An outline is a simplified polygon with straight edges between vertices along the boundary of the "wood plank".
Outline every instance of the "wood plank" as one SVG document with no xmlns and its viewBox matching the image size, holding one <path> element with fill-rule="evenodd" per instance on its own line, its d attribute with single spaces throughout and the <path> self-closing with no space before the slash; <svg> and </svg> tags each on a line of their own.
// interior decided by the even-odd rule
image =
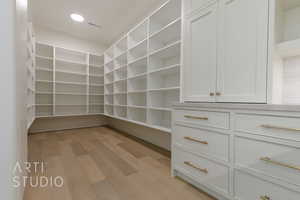
<svg viewBox="0 0 300 200">
<path fill-rule="evenodd" d="M 42 144 L 41 140 L 36 140 L 32 138 L 34 137 L 30 136 L 29 135 L 28 146 L 28 158 L 29 162 L 43 162 L 42 154 L 41 149 L 42 151 Z"/>
<path fill-rule="evenodd" d="M 116 166 L 112 164 L 108 158 L 103 156 L 102 155 L 99 151 L 95 150 L 90 153 L 92 158 L 94 159 L 99 168 L 103 171 L 105 175 L 107 180 L 109 181 L 113 188 L 122 199 L 123 200 L 139 200 L 144 199 L 144 194 L 141 194 L 138 185 L 134 181 L 130 181 L 127 176 L 124 175 Z"/>
<path fill-rule="evenodd" d="M 105 143 L 103 143 L 103 144 L 112 151 L 119 155 L 122 159 L 129 163 L 136 169 L 138 169 L 139 168 L 138 163 L 138 159 L 131 154 L 127 151 L 120 147 L 120 146 L 113 143 L 110 143 L 109 141 Z"/>
<path fill-rule="evenodd" d="M 44 140 L 41 141 L 42 151 L 42 155 L 43 159 L 47 159 L 49 157 L 55 156 L 59 156 L 60 154 L 60 147 L 58 143 L 57 137 L 52 137 L 49 135 L 48 134 L 48 138 Z"/>
<path fill-rule="evenodd" d="M 146 156 L 145 152 L 141 151 L 139 151 L 141 150 L 137 148 L 129 143 L 122 143 L 118 145 L 125 150 L 130 153 L 134 156 L 139 159 L 140 158 L 146 157 Z"/>
<path fill-rule="evenodd" d="M 117 193 L 112 186 L 109 181 L 105 180 L 104 180 L 97 183 L 92 186 L 94 191 L 95 191 L 98 200 L 120 200 L 123 199 L 119 197 Z"/>
<path fill-rule="evenodd" d="M 97 166 L 93 159 L 89 156 L 91 155 L 82 155 L 84 156 L 80 156 L 76 159 L 78 159 L 80 164 L 82 168 L 85 172 L 91 184 L 95 184 L 99 182 L 104 181 L 105 177 L 105 176 Z"/>
<path fill-rule="evenodd" d="M 97 199 L 96 195 L 93 190 L 92 191 L 91 185 L 87 177 L 82 171 L 79 165 L 78 166 L 78 161 L 72 151 L 72 148 L 68 145 L 70 144 L 62 144 L 62 154 L 60 162 L 62 162 L 68 182 L 69 182 L 69 188 L 72 196 L 72 200 L 95 200 Z"/>
<path fill-rule="evenodd" d="M 61 187 L 56 187 L 55 185 L 51 186 L 48 187 L 48 191 L 49 195 L 51 198 L 49 199 L 57 199 L 72 200 L 72 197 L 70 192 L 67 178 L 65 175 L 65 171 L 62 165 L 60 157 L 50 157 L 50 158 L 46 160 L 46 178 L 47 176 L 50 181 L 50 178 L 61 177 L 63 180 L 63 186 Z"/>
<path fill-rule="evenodd" d="M 144 168 L 143 171 L 146 171 L 159 180 L 157 184 L 162 184 L 170 196 L 171 195 L 175 195 L 175 199 L 203 200 L 212 200 L 212 198 L 207 195 L 199 190 L 198 189 L 196 193 L 195 190 L 187 190 L 186 187 L 192 187 L 187 183 L 182 181 L 182 180 L 171 177 L 169 168 L 164 165 L 158 161 L 150 157 L 146 157 L 146 158 L 141 159 L 141 166 Z"/>
<path fill-rule="evenodd" d="M 144 143 L 107 128 L 90 128 L 84 129 L 72 130 L 35 135 L 29 137 L 29 156 L 32 161 L 44 161 L 48 164 L 45 175 L 40 171 L 29 175 L 34 176 L 40 175 L 52 176 L 59 175 L 63 177 L 65 182 L 64 188 L 32 188 L 27 187 L 24 196 L 24 200 L 51 200 L 55 199 L 72 200 L 153 200 L 180 200 L 184 199 L 193 200 L 214 200 L 211 197 L 179 179 L 175 179 L 170 176 L 170 160 L 168 156 L 160 153 Z"/>
<path fill-rule="evenodd" d="M 92 142 L 94 145 L 104 157 L 107 157 L 110 162 L 112 162 L 123 174 L 127 176 L 129 175 L 137 172 L 137 170 L 124 160 L 121 158 L 119 156 L 104 145 L 103 144 L 103 143 L 98 140 L 93 140 Z"/>
<path fill-rule="evenodd" d="M 77 156 L 79 156 L 86 155 L 87 153 L 80 143 L 76 142 L 72 142 L 71 145 L 73 153 Z"/>
</svg>

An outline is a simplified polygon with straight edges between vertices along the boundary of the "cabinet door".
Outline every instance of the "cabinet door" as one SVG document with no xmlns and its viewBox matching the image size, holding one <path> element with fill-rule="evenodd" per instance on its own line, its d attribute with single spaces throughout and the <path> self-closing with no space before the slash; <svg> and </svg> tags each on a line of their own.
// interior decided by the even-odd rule
<svg viewBox="0 0 300 200">
<path fill-rule="evenodd" d="M 184 30 L 183 55 L 183 89 L 184 101 L 203 101 L 210 102 L 215 101 L 215 97 L 212 95 L 215 93 L 216 83 L 217 50 L 217 23 L 218 19 L 217 12 L 217 2 L 206 8 L 195 11 L 184 17 Z"/>
<path fill-rule="evenodd" d="M 218 32 L 219 34 L 219 48 L 218 57 L 217 96 L 216 100 L 219 102 L 238 102 L 261 103 L 266 103 L 267 64 L 268 26 L 268 0 L 222 0 L 220 6 L 220 28 Z"/>
</svg>

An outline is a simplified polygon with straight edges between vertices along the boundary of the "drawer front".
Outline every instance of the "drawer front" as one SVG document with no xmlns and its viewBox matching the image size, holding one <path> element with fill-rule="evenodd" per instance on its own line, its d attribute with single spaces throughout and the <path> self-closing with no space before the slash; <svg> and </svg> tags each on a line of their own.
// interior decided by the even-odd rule
<svg viewBox="0 0 300 200">
<path fill-rule="evenodd" d="M 298 148 L 277 144 L 261 141 L 254 140 L 241 137 L 235 137 L 235 156 L 236 164 L 255 170 L 262 172 L 271 176 L 280 178 L 293 183 L 300 185 L 300 149 Z"/>
<path fill-rule="evenodd" d="M 182 126 L 175 125 L 173 129 L 173 142 L 195 153 L 200 153 L 205 154 L 224 161 L 227 162 L 229 161 L 229 135 L 224 134 L 212 131 L 195 128 L 193 128 Z"/>
<path fill-rule="evenodd" d="M 287 189 L 280 186 L 257 178 L 253 176 L 246 173 L 240 172 L 242 171 L 235 171 L 235 198 L 239 200 L 299 200 L 300 198 L 300 193 L 293 191 Z"/>
<path fill-rule="evenodd" d="M 181 122 L 199 125 L 209 127 L 225 129 L 229 129 L 229 125 L 230 121 L 229 118 L 229 113 L 223 112 L 200 111 L 177 110 L 176 110 L 174 114 L 174 118 L 175 122 Z"/>
<path fill-rule="evenodd" d="M 300 141 L 300 118 L 294 117 L 271 116 L 265 115 L 259 115 L 241 114 L 237 114 L 236 117 L 235 126 L 235 130 L 237 131 L 250 133 L 269 136 L 285 139 L 294 140 Z"/>
<path fill-rule="evenodd" d="M 193 179 L 197 182 L 201 183 L 214 188 L 227 194 L 229 190 L 229 168 L 227 167 L 208 160 L 194 155 L 186 152 L 176 147 L 172 150 L 174 151 L 174 155 L 173 159 L 174 169 L 179 171 L 187 176 L 191 177 Z"/>
</svg>

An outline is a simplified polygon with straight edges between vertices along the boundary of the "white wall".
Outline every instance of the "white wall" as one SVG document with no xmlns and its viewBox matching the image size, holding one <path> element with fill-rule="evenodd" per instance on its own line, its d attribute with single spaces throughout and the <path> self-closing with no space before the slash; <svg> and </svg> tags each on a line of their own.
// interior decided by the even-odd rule
<svg viewBox="0 0 300 200">
<path fill-rule="evenodd" d="M 14 189 L 11 181 L 13 174 L 12 170 L 17 161 L 23 162 L 23 161 L 27 160 L 27 142 L 26 119 L 26 84 L 26 79 L 27 75 L 25 66 L 26 58 L 26 37 L 27 15 L 27 0 L 17 0 L 15 1 L 7 0 L 5 1 L 0 1 L 0 17 L 3 18 L 0 31 L 1 39 L 0 51 L 2 66 L 0 69 L 1 79 L 0 77 L 1 98 L 2 96 L 0 105 L 1 111 L 0 119 L 1 123 L 0 158 L 1 167 L 0 168 L 0 189 L 1 199 L 10 200 L 21 200 L 23 195 L 24 188 L 20 188 Z"/>
<path fill-rule="evenodd" d="M 77 38 L 62 32 L 60 32 L 46 28 L 42 26 L 36 25 L 34 25 L 34 29 L 36 34 L 36 37 L 37 41 L 44 43 L 66 48 L 74 50 L 82 51 L 97 54 L 102 54 L 107 48 L 107 46 L 102 44 L 97 44 L 97 43 L 84 40 Z"/>
</svg>

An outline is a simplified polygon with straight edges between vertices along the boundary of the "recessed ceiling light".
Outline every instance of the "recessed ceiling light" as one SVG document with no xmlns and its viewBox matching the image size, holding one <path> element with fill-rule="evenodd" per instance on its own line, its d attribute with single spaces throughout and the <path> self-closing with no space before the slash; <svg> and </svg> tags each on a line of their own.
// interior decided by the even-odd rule
<svg viewBox="0 0 300 200">
<path fill-rule="evenodd" d="M 70 15 L 70 16 L 72 19 L 73 20 L 77 22 L 83 22 L 84 21 L 84 17 L 78 14 L 73 13 L 73 14 Z"/>
</svg>

